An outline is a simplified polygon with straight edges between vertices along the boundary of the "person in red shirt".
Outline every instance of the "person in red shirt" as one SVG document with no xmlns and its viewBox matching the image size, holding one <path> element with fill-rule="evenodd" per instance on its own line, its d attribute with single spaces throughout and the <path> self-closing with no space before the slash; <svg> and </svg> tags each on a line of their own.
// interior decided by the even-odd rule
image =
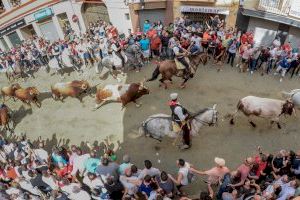
<svg viewBox="0 0 300 200">
<path fill-rule="evenodd" d="M 186 37 L 181 37 L 180 42 L 181 47 L 185 49 L 188 49 L 189 45 L 190 47 L 190 43 L 189 39 L 185 38 Z"/>
<path fill-rule="evenodd" d="M 248 37 L 246 33 L 244 33 L 241 37 L 241 43 L 243 44 L 248 43 Z"/>
<path fill-rule="evenodd" d="M 149 28 L 151 29 L 147 32 L 147 36 L 150 38 L 155 37 L 153 36 L 157 35 L 157 31 L 153 28 Z"/>
<path fill-rule="evenodd" d="M 158 57 L 160 56 L 161 49 L 162 47 L 162 43 L 160 38 L 156 33 L 151 39 L 150 44 L 152 58 L 153 57 L 155 56 Z"/>
<path fill-rule="evenodd" d="M 286 51 L 287 52 L 292 51 L 292 46 L 291 48 L 290 42 L 286 43 L 282 45 L 282 50 Z"/>
</svg>

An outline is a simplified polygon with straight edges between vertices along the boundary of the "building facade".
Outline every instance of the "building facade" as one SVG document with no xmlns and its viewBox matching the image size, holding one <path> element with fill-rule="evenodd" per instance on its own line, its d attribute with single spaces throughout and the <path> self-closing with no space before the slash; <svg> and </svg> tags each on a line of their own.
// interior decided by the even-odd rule
<svg viewBox="0 0 300 200">
<path fill-rule="evenodd" d="M 139 27 L 141 27 L 146 19 L 152 22 L 160 20 L 166 24 L 173 22 L 176 17 L 187 16 L 193 21 L 196 21 L 204 24 L 208 20 L 210 16 L 219 15 L 221 19 L 224 19 L 227 27 L 234 27 L 239 7 L 239 0 L 171 0 L 133 0 L 129 1 L 128 0 L 131 13 L 133 28 L 135 30 Z"/>
<path fill-rule="evenodd" d="M 281 43 L 287 42 L 291 42 L 291 44 L 294 48 L 300 46 L 300 0 L 242 0 L 240 6 L 237 23 L 238 27 L 245 31 L 253 31 L 254 35 L 255 45 L 262 45 L 267 46 L 271 44 L 276 37 L 280 38 Z"/>
<path fill-rule="evenodd" d="M 77 35 L 85 32 L 90 22 L 93 22 L 99 19 L 102 19 L 117 25 L 120 31 L 126 34 L 132 29 L 128 7 L 123 0 L 60 0 L 1 0 L 0 9 L 0 49 L 8 49 L 21 43 L 21 41 L 36 36 L 43 37 L 51 41 L 54 41 L 60 39 L 64 39 L 67 27 L 73 29 Z"/>
</svg>

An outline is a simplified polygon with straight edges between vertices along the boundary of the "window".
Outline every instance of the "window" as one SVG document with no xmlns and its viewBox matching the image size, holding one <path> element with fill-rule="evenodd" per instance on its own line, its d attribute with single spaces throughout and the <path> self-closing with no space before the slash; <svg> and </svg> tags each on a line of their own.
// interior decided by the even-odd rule
<svg viewBox="0 0 300 200">
<path fill-rule="evenodd" d="M 130 20 L 130 16 L 129 13 L 125 13 L 125 16 L 126 20 Z"/>
</svg>

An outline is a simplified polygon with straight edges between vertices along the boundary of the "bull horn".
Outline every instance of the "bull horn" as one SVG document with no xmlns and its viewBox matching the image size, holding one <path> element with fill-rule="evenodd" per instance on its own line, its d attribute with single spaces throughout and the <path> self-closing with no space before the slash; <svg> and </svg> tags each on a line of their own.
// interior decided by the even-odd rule
<svg viewBox="0 0 300 200">
<path fill-rule="evenodd" d="M 93 87 L 96 87 L 102 83 L 98 83 Z"/>
<path fill-rule="evenodd" d="M 214 111 L 216 108 L 217 104 L 214 104 L 212 108 Z"/>
<path fill-rule="evenodd" d="M 140 82 L 140 86 L 143 87 L 145 82 L 146 82 L 146 78 L 144 76 L 144 79 Z"/>
<path fill-rule="evenodd" d="M 281 96 L 286 99 L 291 97 L 293 93 L 291 92 L 289 92 L 281 91 Z"/>
</svg>

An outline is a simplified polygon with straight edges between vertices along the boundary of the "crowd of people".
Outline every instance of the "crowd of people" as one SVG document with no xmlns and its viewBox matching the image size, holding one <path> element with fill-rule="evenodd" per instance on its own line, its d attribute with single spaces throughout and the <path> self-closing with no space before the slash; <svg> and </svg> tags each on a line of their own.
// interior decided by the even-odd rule
<svg viewBox="0 0 300 200">
<path fill-rule="evenodd" d="M 288 41 L 282 44 L 280 37 L 276 37 L 272 43 L 266 46 L 260 46 L 255 43 L 253 32 L 243 32 L 235 28 L 225 26 L 224 22 L 217 14 L 204 24 L 197 22 L 193 22 L 186 17 L 178 18 L 172 23 L 165 25 L 159 21 L 151 24 L 147 19 L 141 28 L 140 26 L 134 33 L 130 33 L 126 38 L 124 34 L 119 34 L 117 28 L 101 19 L 94 23 L 90 23 L 85 34 L 78 35 L 70 29 L 66 29 L 65 39 L 52 42 L 46 40 L 35 36 L 32 38 L 22 42 L 22 44 L 15 47 L 6 52 L 0 49 L 0 68 L 15 68 L 17 65 L 24 69 L 36 68 L 48 64 L 50 58 L 56 58 L 61 67 L 61 55 L 63 50 L 67 48 L 73 64 L 82 64 L 91 65 L 113 52 L 121 59 L 124 68 L 123 52 L 128 46 L 128 44 L 137 44 L 142 52 L 143 62 L 147 63 L 153 58 L 161 60 L 166 59 L 174 59 L 174 57 L 188 69 L 189 65 L 184 58 L 194 54 L 204 53 L 208 53 L 213 59 L 218 71 L 221 71 L 225 63 L 238 67 L 241 72 L 249 71 L 250 75 L 257 71 L 262 75 L 271 73 L 275 75 L 281 74 L 280 82 L 287 72 L 291 72 L 291 78 L 294 74 L 299 75 L 299 65 L 300 61 L 298 47 L 292 48 L 291 43 Z"/>
<path fill-rule="evenodd" d="M 295 198 L 300 195 L 300 152 L 281 150 L 273 155 L 265 152 L 259 147 L 256 155 L 246 158 L 238 168 L 231 170 L 227 167 L 224 159 L 218 157 L 214 158 L 215 166 L 207 170 L 200 170 L 189 162 L 179 158 L 174 165 L 178 170 L 178 174 L 170 175 L 167 170 L 155 168 L 150 160 L 145 160 L 143 164 L 139 163 L 132 163 L 129 155 L 117 156 L 108 143 L 102 148 L 86 144 L 88 148 L 84 151 L 79 146 L 73 145 L 69 148 L 65 145 L 56 144 L 50 152 L 45 150 L 45 141 L 39 139 L 34 145 L 23 135 L 10 141 L 1 136 L 0 141 L 0 200 L 31 200 L 36 199 L 73 200 L 105 199 L 122 200 L 160 200 L 174 199 L 187 200 L 194 199 L 207 200 L 211 199 L 234 200 L 240 199 L 271 200 L 275 199 L 286 200 Z M 191 184 L 195 184 L 199 179 L 207 183 L 207 189 L 202 189 L 200 193 L 193 199 L 184 190 Z"/>
<path fill-rule="evenodd" d="M 186 187 L 197 180 L 196 176 L 202 176 L 207 184 L 207 190 L 203 190 L 196 199 L 206 200 L 213 199 L 233 200 L 238 199 L 277 199 L 281 200 L 292 199 L 300 195 L 300 152 L 282 150 L 274 155 L 264 152 L 258 147 L 258 154 L 248 157 L 236 170 L 229 170 L 223 158 L 214 158 L 216 166 L 208 170 L 201 170 L 187 161 L 179 158 L 174 164 L 178 169 L 178 174 L 174 175 L 169 174 L 168 170 L 155 168 L 150 160 L 145 160 L 143 166 L 139 163 L 132 163 L 129 155 L 123 155 L 122 160 L 107 144 L 103 151 L 90 145 L 88 150 L 84 150 L 74 144 L 69 148 L 64 145 L 55 145 L 49 152 L 44 147 L 44 141 L 40 140 L 35 145 L 30 143 L 24 135 L 17 139 L 11 140 L 0 137 L 0 199 L 10 199 L 15 200 L 32 199 L 79 200 L 100 199 L 133 200 L 176 199 L 187 200 L 191 198 L 184 192 Z M 225 28 L 224 22 L 217 14 L 204 24 L 195 23 L 186 18 L 176 18 L 175 22 L 165 26 L 162 22 L 150 23 L 147 19 L 142 27 L 127 37 L 120 35 L 116 27 L 101 20 L 89 24 L 86 34 L 76 35 L 73 30 L 68 30 L 64 40 L 51 42 L 39 37 L 34 37 L 7 51 L 0 50 L 0 68 L 38 68 L 49 63 L 49 59 L 55 58 L 61 64 L 61 54 L 64 49 L 69 49 L 72 61 L 91 65 L 109 55 L 112 50 L 121 58 L 123 49 L 130 43 L 136 43 L 141 48 L 144 64 L 154 58 L 159 60 L 176 58 L 184 65 L 188 65 L 182 58 L 193 54 L 206 53 L 212 56 L 220 72 L 225 61 L 233 67 L 237 65 L 242 73 L 247 71 L 251 74 L 258 70 L 262 75 L 272 72 L 276 75 L 280 72 L 282 79 L 288 71 L 298 74 L 299 70 L 299 61 L 298 49 L 292 49 L 290 42 L 281 44 L 280 38 L 276 38 L 269 46 L 256 47 L 252 32 L 243 33 L 236 28 Z"/>
</svg>

